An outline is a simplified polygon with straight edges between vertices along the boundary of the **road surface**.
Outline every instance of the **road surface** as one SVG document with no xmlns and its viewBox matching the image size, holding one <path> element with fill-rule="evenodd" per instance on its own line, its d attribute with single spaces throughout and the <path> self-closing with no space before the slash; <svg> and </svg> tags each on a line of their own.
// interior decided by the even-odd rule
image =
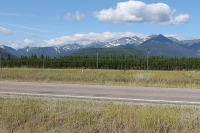
<svg viewBox="0 0 200 133">
<path fill-rule="evenodd" d="M 187 89 L 169 88 L 165 88 L 143 87 L 136 87 L 114 86 L 91 85 L 64 84 L 45 83 L 25 82 L 10 82 L 0 81 L 0 95 L 22 95 L 38 97 L 44 97 L 61 98 L 84 99 L 98 100 L 113 101 L 117 101 L 143 103 L 169 104 L 190 105 L 200 106 L 200 89 Z"/>
</svg>

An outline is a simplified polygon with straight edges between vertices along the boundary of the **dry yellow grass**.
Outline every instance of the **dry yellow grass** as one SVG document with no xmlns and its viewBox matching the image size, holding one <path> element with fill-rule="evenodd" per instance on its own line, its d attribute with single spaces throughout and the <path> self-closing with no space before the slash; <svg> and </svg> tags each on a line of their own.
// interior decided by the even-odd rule
<svg viewBox="0 0 200 133">
<path fill-rule="evenodd" d="M 117 132 L 132 133 L 130 132 L 144 133 L 161 132 L 165 133 L 170 132 L 175 133 L 181 132 L 185 133 L 192 132 L 199 132 L 200 124 L 199 113 L 200 115 L 200 108 L 191 107 L 146 105 L 137 105 L 117 103 L 94 102 L 63 100 L 55 100 L 33 99 L 24 97 L 20 98 L 0 98 L 0 133 L 27 133 L 38 132 L 53 133 L 58 132 L 83 133 L 94 132 L 98 133 Z M 117 85 L 136 86 L 176 87 L 189 88 L 200 88 L 200 75 L 199 71 L 138 71 L 134 70 L 130 71 L 108 70 L 99 70 L 99 71 L 88 69 L 83 70 L 79 69 L 39 69 L 17 68 L 3 68 L 0 74 L 0 80 L 34 82 L 48 82 L 65 83 L 88 84 Z"/>
<path fill-rule="evenodd" d="M 200 110 L 199 108 L 189 107 L 165 106 L 149 105 L 137 105 L 117 103 L 103 102 L 74 101 L 66 100 L 52 100 L 32 99 L 24 97 L 19 98 L 0 98 L 0 132 L 3 133 L 58 133 L 56 132 L 65 133 L 67 132 L 72 133 L 88 133 L 92 132 L 99 133 L 107 133 L 116 132 L 123 133 L 121 132 L 128 133 L 136 132 L 139 133 L 155 133 L 153 132 L 172 133 L 181 132 L 185 133 L 194 132 L 199 132 L 200 126 L 200 121 L 199 116 Z"/>
<path fill-rule="evenodd" d="M 99 70 L 97 73 L 97 70 L 91 69 L 83 69 L 85 70 L 77 69 L 43 69 L 21 68 L 4 68 L 0 74 L 0 80 L 20 81 L 31 82 L 52 82 L 61 83 L 84 84 L 95 84 L 106 85 L 129 86 L 145 86 L 158 87 L 162 87 L 189 88 L 200 88 L 200 72 L 198 71 L 154 71 L 132 70 L 128 70 L 124 71 L 116 70 Z"/>
</svg>

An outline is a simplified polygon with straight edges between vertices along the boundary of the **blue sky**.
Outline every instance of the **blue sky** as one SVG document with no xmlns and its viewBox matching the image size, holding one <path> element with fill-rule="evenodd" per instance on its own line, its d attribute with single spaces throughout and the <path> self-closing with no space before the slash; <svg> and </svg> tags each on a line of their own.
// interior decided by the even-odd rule
<svg viewBox="0 0 200 133">
<path fill-rule="evenodd" d="M 136 0 L 87 0 L 83 1 L 79 0 L 0 0 L 0 45 L 5 45 L 10 46 L 16 49 L 25 47 L 26 46 L 60 46 L 66 44 L 75 42 L 83 44 L 87 44 L 93 41 L 108 41 L 120 38 L 126 36 L 137 36 L 142 38 L 152 34 L 161 34 L 175 37 L 179 39 L 200 39 L 200 17 L 199 10 L 200 0 L 140 0 L 142 1 Z"/>
</svg>

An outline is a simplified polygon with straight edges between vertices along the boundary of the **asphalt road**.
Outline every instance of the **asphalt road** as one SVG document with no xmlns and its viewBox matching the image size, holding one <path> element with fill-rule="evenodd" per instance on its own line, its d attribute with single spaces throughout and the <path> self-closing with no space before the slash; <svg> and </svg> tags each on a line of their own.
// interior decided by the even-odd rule
<svg viewBox="0 0 200 133">
<path fill-rule="evenodd" d="M 113 86 L 91 85 L 64 84 L 45 83 L 25 82 L 10 82 L 0 81 L 0 95 L 22 95 L 38 97 L 62 98 L 83 99 L 97 100 L 114 101 L 132 102 L 141 103 L 145 103 L 168 104 L 191 105 L 200 106 L 200 89 L 187 89 L 169 88 L 165 88 L 143 87 L 135 87 Z"/>
</svg>

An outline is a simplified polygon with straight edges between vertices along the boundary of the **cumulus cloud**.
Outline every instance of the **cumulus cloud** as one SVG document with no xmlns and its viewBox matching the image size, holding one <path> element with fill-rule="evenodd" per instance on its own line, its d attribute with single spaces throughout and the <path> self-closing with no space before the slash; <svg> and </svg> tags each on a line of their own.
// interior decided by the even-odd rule
<svg viewBox="0 0 200 133">
<path fill-rule="evenodd" d="M 33 47 L 35 45 L 35 41 L 27 39 L 23 40 L 8 41 L 0 42 L 0 44 L 11 47 L 15 49 L 23 48 L 27 46 Z"/>
<path fill-rule="evenodd" d="M 42 45 L 45 46 L 58 46 L 66 44 L 76 43 L 83 44 L 83 45 L 91 43 L 93 41 L 100 41 L 105 42 L 110 41 L 116 39 L 123 38 L 121 37 L 137 36 L 142 38 L 146 36 L 139 33 L 125 32 L 120 32 L 114 33 L 110 32 L 98 33 L 90 32 L 92 33 L 84 34 L 77 34 L 69 36 L 62 36 L 62 37 L 49 40 L 46 40 L 42 41 Z"/>
<path fill-rule="evenodd" d="M 12 34 L 14 32 L 11 30 L 6 28 L 0 27 L 0 32 L 3 34 Z"/>
<path fill-rule="evenodd" d="M 171 9 L 168 5 L 164 3 L 148 4 L 145 3 L 140 1 L 131 0 L 126 2 L 118 2 L 116 8 L 114 8 L 104 9 L 98 12 L 94 12 L 94 16 L 99 19 L 99 20 L 107 23 L 122 24 L 132 23 L 136 22 L 139 23 L 146 22 L 158 24 L 163 24 L 170 25 L 182 23 L 187 23 L 190 19 L 190 18 L 189 14 L 182 14 L 177 16 L 173 16 L 173 13 L 174 15 L 176 11 Z"/>
<path fill-rule="evenodd" d="M 73 14 L 69 13 L 65 14 L 64 19 L 67 20 L 80 20 L 84 18 L 85 17 L 84 14 L 78 11 L 76 11 L 75 14 Z"/>
<path fill-rule="evenodd" d="M 187 14 L 182 14 L 180 15 L 175 17 L 175 19 L 173 23 L 176 24 L 183 23 L 187 23 L 190 18 L 191 17 Z"/>
</svg>

